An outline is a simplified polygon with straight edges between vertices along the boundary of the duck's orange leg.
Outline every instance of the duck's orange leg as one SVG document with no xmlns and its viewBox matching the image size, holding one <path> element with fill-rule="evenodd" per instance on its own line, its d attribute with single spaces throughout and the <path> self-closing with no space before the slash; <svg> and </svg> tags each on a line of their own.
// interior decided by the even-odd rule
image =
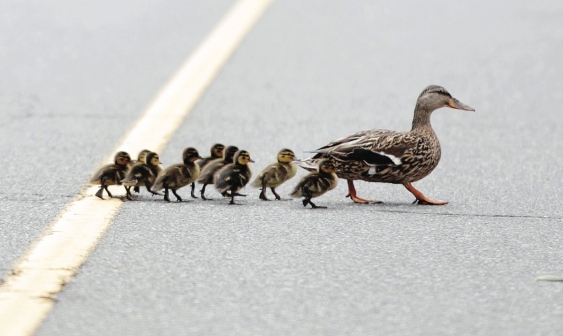
<svg viewBox="0 0 563 336">
<path fill-rule="evenodd" d="M 448 202 L 442 201 L 436 201 L 429 199 L 425 196 L 410 183 L 406 183 L 402 184 L 416 197 L 416 200 L 412 203 L 416 203 L 424 205 L 443 205 L 448 204 Z"/>
<path fill-rule="evenodd" d="M 374 200 L 369 200 L 363 199 L 357 196 L 355 187 L 353 183 L 353 180 L 347 180 L 349 192 L 347 196 L 345 197 L 350 197 L 355 203 L 364 204 L 376 204 L 383 203 L 382 201 Z"/>
</svg>

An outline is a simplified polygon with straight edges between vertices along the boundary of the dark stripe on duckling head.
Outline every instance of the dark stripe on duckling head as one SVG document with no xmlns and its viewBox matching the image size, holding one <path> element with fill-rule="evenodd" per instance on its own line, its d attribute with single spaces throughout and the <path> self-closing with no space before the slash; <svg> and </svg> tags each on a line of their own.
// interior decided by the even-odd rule
<svg viewBox="0 0 563 336">
<path fill-rule="evenodd" d="M 210 153 L 212 157 L 222 157 L 225 147 L 223 144 L 217 143 L 218 144 L 214 144 L 211 148 Z"/>
<path fill-rule="evenodd" d="M 233 162 L 237 163 L 238 164 L 245 164 L 249 162 L 253 162 L 248 151 L 244 150 L 240 150 L 234 154 Z M 242 159 L 245 161 L 241 162 L 241 160 Z"/>
<path fill-rule="evenodd" d="M 289 149 L 285 148 L 279 151 L 277 156 L 278 162 L 290 162 L 294 160 L 295 159 L 295 155 L 293 151 Z"/>
<path fill-rule="evenodd" d="M 330 159 L 321 159 L 323 160 L 319 160 L 318 164 L 319 168 L 319 172 L 329 173 L 335 171 L 335 166 L 334 162 Z"/>
</svg>

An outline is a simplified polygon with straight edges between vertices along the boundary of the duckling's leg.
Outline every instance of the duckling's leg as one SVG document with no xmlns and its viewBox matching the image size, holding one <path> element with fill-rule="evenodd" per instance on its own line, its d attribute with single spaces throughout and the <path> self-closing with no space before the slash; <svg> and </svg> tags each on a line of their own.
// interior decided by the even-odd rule
<svg viewBox="0 0 563 336">
<path fill-rule="evenodd" d="M 99 189 L 96 193 L 95 196 L 96 196 L 103 200 L 104 199 L 103 197 L 103 193 L 104 187 L 102 184 Z"/>
<path fill-rule="evenodd" d="M 168 202 L 170 202 L 169 196 L 168 187 L 167 185 L 164 185 L 165 192 L 164 193 L 164 200 Z"/>
<path fill-rule="evenodd" d="M 173 194 L 176 196 L 178 202 L 182 202 L 182 198 L 176 193 L 176 190 L 172 189 L 171 189 Z"/>
<path fill-rule="evenodd" d="M 196 196 L 194 190 L 195 192 L 195 182 L 192 182 L 191 187 L 191 197 L 193 198 L 197 198 L 195 199 L 199 198 Z"/>
<path fill-rule="evenodd" d="M 230 200 L 229 204 L 238 204 L 236 203 L 235 203 L 234 198 L 237 193 L 236 193 L 234 188 L 233 188 L 230 193 L 231 194 L 226 194 L 229 195 L 231 198 L 231 202 Z"/>
<path fill-rule="evenodd" d="M 347 180 L 348 184 L 349 194 L 345 197 L 350 197 L 355 203 L 364 204 L 379 204 L 384 202 L 377 200 L 369 200 L 363 199 L 357 196 L 356 194 L 356 190 L 354 185 L 353 180 Z"/>
<path fill-rule="evenodd" d="M 204 184 L 201 190 L 200 191 L 201 198 L 204 200 L 209 200 L 209 199 L 205 197 L 204 192 L 205 194 L 205 189 L 207 185 L 208 184 Z"/>
<path fill-rule="evenodd" d="M 274 187 L 273 187 L 271 188 L 270 188 L 276 199 L 277 200 L 281 200 L 281 198 L 279 194 L 277 194 Z"/>
<path fill-rule="evenodd" d="M 269 175 L 267 174 L 266 173 L 262 179 L 262 187 L 261 192 L 259 197 L 261 200 L 268 201 L 268 198 L 266 196 L 266 190 L 267 190 L 266 186 L 267 182 L 265 177 Z"/>
<path fill-rule="evenodd" d="M 132 195 L 130 191 L 131 187 L 125 186 L 124 187 L 126 191 L 126 197 L 128 200 L 132 200 Z"/>
<path fill-rule="evenodd" d="M 138 186 L 136 186 L 133 188 L 134 192 L 139 193 L 140 191 L 140 187 Z"/>
<path fill-rule="evenodd" d="M 159 195 L 157 196 L 161 196 L 163 195 L 158 192 L 152 191 L 152 183 L 151 183 L 148 181 L 146 181 L 145 184 L 147 191 L 151 193 L 152 195 L 150 196 Z"/>
<path fill-rule="evenodd" d="M 312 193 L 307 187 L 303 187 L 302 192 L 305 197 L 305 198 L 302 202 L 305 207 L 308 204 L 310 204 L 312 208 L 327 208 L 323 206 L 317 206 L 311 201 L 312 197 Z"/>
<path fill-rule="evenodd" d="M 107 193 L 110 198 L 113 198 L 113 196 L 110 192 L 107 185 L 103 187 L 105 188 L 103 189 L 105 189 Z"/>
<path fill-rule="evenodd" d="M 424 205 L 443 205 L 448 204 L 448 202 L 442 201 L 436 201 L 429 199 L 425 196 L 410 183 L 406 183 L 402 184 L 416 197 L 416 200 L 412 203 L 416 203 Z"/>
</svg>

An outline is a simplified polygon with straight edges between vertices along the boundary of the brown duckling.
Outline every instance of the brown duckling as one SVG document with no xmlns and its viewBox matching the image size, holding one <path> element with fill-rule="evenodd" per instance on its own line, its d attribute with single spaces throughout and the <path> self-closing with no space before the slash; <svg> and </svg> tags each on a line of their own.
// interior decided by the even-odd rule
<svg viewBox="0 0 563 336">
<path fill-rule="evenodd" d="M 177 190 L 195 181 L 200 176 L 200 168 L 196 161 L 202 158 L 196 149 L 191 147 L 189 147 L 184 150 L 182 155 L 183 159 L 183 163 L 175 164 L 168 167 L 159 174 L 152 189 L 154 191 L 158 191 L 164 188 L 164 200 L 170 202 L 168 190 L 171 190 L 176 197 L 178 202 L 182 202 L 182 198 L 177 194 Z"/>
<path fill-rule="evenodd" d="M 349 196 L 355 203 L 380 203 L 380 201 L 371 201 L 363 199 L 357 196 L 353 181 L 358 180 L 399 184 L 403 184 L 416 198 L 415 202 L 420 204 L 437 205 L 444 205 L 448 202 L 431 200 L 415 189 L 412 183 L 422 179 L 431 173 L 439 163 L 441 156 L 441 149 L 439 141 L 430 123 L 430 118 L 433 111 L 443 107 L 447 107 L 474 112 L 473 108 L 460 102 L 441 86 L 431 85 L 423 90 L 417 100 L 412 123 L 411 131 L 401 132 L 379 129 L 362 131 L 341 139 L 336 140 L 313 152 L 319 153 L 306 161 L 310 164 L 322 158 L 330 158 L 334 160 L 338 177 L 348 180 Z"/>
<path fill-rule="evenodd" d="M 303 177 L 294 189 L 290 196 L 297 198 L 300 197 L 305 197 L 302 202 L 305 207 L 309 203 L 314 208 L 325 208 L 327 207 L 315 205 L 311 200 L 312 198 L 320 196 L 333 189 L 337 186 L 338 178 L 335 172 L 335 163 L 330 159 L 322 159 L 317 162 L 318 166 L 318 171 L 313 172 Z"/>
<path fill-rule="evenodd" d="M 103 166 L 94 174 L 90 181 L 93 184 L 99 184 L 100 188 L 95 195 L 101 199 L 103 199 L 103 190 L 105 190 L 110 198 L 113 197 L 108 188 L 109 185 L 121 185 L 121 181 L 125 176 L 131 162 L 131 157 L 127 152 L 121 151 L 114 155 L 114 163 Z M 129 193 L 129 189 L 125 187 L 127 196 Z"/>
<path fill-rule="evenodd" d="M 215 188 L 223 195 L 231 196 L 231 200 L 229 204 L 235 204 L 234 199 L 235 196 L 246 196 L 238 193 L 248 182 L 251 178 L 252 172 L 251 167 L 247 164 L 250 162 L 255 162 L 250 158 L 250 154 L 245 150 L 240 150 L 235 153 L 234 158 L 233 157 L 234 162 L 226 165 L 217 172 L 215 179 Z"/>
<path fill-rule="evenodd" d="M 145 164 L 146 155 L 151 152 L 151 151 L 147 149 L 143 149 L 138 153 L 137 160 L 135 163 L 144 162 Z M 140 187 L 138 186 L 134 186 L 133 190 L 137 193 L 141 192 L 140 191 Z"/>
<path fill-rule="evenodd" d="M 209 163 L 214 160 L 222 158 L 225 147 L 223 144 L 217 143 L 212 146 L 210 150 L 210 156 L 201 159 L 196 162 L 199 166 L 201 170 L 202 169 Z M 192 182 L 191 187 L 191 194 L 192 198 L 197 198 L 195 195 L 195 182 Z"/>
<path fill-rule="evenodd" d="M 274 189 L 295 176 L 298 167 L 292 163 L 295 159 L 295 155 L 292 150 L 285 148 L 278 152 L 277 157 L 277 162 L 269 165 L 263 170 L 260 173 L 257 178 L 253 181 L 252 186 L 256 188 L 262 188 L 259 198 L 263 200 L 268 200 L 266 193 L 267 187 L 269 187 L 277 200 L 281 199 Z"/>
<path fill-rule="evenodd" d="M 221 159 L 223 156 L 223 152 L 225 148 L 226 147 L 222 144 L 218 143 L 212 146 L 210 150 L 210 156 L 205 157 L 201 159 L 196 162 L 199 166 L 199 167 L 203 169 L 206 165 L 212 161 L 217 159 Z"/>
<path fill-rule="evenodd" d="M 160 195 L 159 193 L 152 190 L 152 187 L 156 178 L 162 169 L 160 165 L 159 155 L 153 151 L 146 154 L 145 159 L 146 163 L 142 161 L 137 162 L 127 173 L 125 177 L 121 182 L 128 187 L 134 186 L 135 187 L 145 186 L 147 190 L 154 195 Z M 131 195 L 129 192 L 127 196 L 131 200 Z"/>
<path fill-rule="evenodd" d="M 200 184 L 204 184 L 200 192 L 202 199 L 207 200 L 204 194 L 205 193 L 205 189 L 208 184 L 214 184 L 214 179 L 217 172 L 226 165 L 233 163 L 233 157 L 238 150 L 237 146 L 229 146 L 224 149 L 223 153 L 223 157 L 220 159 L 216 159 L 207 164 L 202 170 L 199 179 L 196 181 Z"/>
</svg>

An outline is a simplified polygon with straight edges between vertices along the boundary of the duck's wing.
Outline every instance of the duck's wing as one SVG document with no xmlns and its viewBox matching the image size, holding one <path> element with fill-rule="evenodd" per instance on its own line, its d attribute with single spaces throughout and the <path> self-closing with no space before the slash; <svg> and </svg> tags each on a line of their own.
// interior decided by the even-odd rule
<svg viewBox="0 0 563 336">
<path fill-rule="evenodd" d="M 356 161 L 363 162 L 368 165 L 401 165 L 400 159 L 406 149 L 400 142 L 393 142 L 393 135 L 401 133 L 385 130 L 372 130 L 359 132 L 350 136 L 336 140 L 325 146 L 313 151 L 317 154 L 311 158 L 316 161 L 321 158 L 329 157 L 337 161 Z"/>
</svg>

